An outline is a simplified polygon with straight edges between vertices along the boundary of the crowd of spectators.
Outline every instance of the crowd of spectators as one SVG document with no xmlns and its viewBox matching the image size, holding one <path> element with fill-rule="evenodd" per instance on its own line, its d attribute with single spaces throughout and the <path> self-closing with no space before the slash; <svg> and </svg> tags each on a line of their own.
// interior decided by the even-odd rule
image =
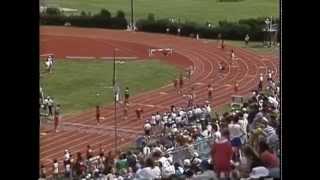
<svg viewBox="0 0 320 180">
<path fill-rule="evenodd" d="M 61 167 L 56 159 L 51 167 L 41 166 L 41 177 L 45 179 L 49 173 L 55 178 L 62 176 L 66 179 L 124 180 L 129 179 L 201 179 L 226 180 L 255 179 L 280 179 L 280 98 L 280 85 L 269 77 L 263 89 L 255 90 L 239 108 L 235 108 L 222 114 L 218 113 L 207 103 L 183 107 L 171 106 L 169 111 L 153 114 L 145 120 L 144 129 L 144 136 L 137 139 L 135 147 L 127 151 L 114 153 L 110 151 L 106 153 L 102 145 L 94 150 L 88 145 L 86 154 L 77 153 L 74 158 L 70 151 L 65 149 L 64 160 Z M 202 146 L 209 147 L 209 151 L 205 150 Z"/>
</svg>

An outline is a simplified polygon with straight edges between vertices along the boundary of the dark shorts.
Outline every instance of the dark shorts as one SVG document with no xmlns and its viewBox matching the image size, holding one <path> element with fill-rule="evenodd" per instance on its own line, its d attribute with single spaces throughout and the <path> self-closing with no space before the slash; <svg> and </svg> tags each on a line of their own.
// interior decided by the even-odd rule
<svg viewBox="0 0 320 180">
<path fill-rule="evenodd" d="M 237 138 L 233 138 L 231 141 L 232 146 L 235 147 L 240 147 L 242 145 L 240 137 L 235 137 Z"/>
<path fill-rule="evenodd" d="M 125 94 L 125 98 L 128 99 L 129 98 L 129 94 Z"/>
</svg>

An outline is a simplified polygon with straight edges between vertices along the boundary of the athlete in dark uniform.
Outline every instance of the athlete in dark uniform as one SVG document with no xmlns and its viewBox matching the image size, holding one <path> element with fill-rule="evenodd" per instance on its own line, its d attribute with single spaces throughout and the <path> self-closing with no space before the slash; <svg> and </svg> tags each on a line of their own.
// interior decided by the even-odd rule
<svg viewBox="0 0 320 180">
<path fill-rule="evenodd" d="M 129 95 L 130 97 L 129 93 L 129 89 L 127 86 L 124 92 L 125 98 L 125 104 L 128 103 L 129 103 Z"/>
</svg>

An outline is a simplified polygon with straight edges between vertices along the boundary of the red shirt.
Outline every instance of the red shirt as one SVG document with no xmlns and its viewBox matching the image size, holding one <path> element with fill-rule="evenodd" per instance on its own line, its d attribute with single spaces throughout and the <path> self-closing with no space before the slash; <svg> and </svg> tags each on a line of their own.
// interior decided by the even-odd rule
<svg viewBox="0 0 320 180">
<path fill-rule="evenodd" d="M 279 167 L 279 162 L 277 156 L 273 153 L 270 152 L 266 150 L 267 151 L 265 151 L 262 153 L 260 159 L 261 157 L 261 160 L 265 166 L 265 167 L 270 168 L 274 168 Z"/>
<path fill-rule="evenodd" d="M 212 148 L 213 149 L 212 154 L 212 159 L 214 163 L 214 167 L 218 174 L 220 174 L 220 172 L 227 172 L 231 171 L 231 165 L 230 161 L 231 161 L 233 155 L 232 146 L 230 141 L 226 140 L 225 142 L 220 141 L 220 142 L 214 144 Z"/>
</svg>

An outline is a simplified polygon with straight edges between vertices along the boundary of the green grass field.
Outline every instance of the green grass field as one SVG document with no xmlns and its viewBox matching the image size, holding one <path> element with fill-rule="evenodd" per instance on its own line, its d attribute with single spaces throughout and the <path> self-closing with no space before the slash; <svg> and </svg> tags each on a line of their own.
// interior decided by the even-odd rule
<svg viewBox="0 0 320 180">
<path fill-rule="evenodd" d="M 238 41 L 226 40 L 225 43 L 230 45 L 246 49 L 248 49 L 259 54 L 272 54 L 276 55 L 278 53 L 279 49 L 278 47 L 264 47 L 263 43 L 261 42 L 249 42 L 248 46 L 245 46 L 244 41 Z"/>
<path fill-rule="evenodd" d="M 279 17 L 279 0 L 245 0 L 237 2 L 217 2 L 217 0 L 134 0 L 134 16 L 137 18 L 146 18 L 148 13 L 154 13 L 157 18 L 161 18 L 174 17 L 179 18 L 182 22 L 186 20 L 202 23 L 207 22 L 216 23 L 221 20 L 236 21 L 240 19 L 254 18 L 259 17 L 270 16 Z M 99 11 L 103 8 L 107 9 L 114 15 L 116 11 L 122 9 L 129 18 L 131 13 L 130 0 L 45 0 L 47 6 L 52 7 L 76 8 L 80 11 L 90 11 L 91 13 L 95 13 Z"/>
<path fill-rule="evenodd" d="M 57 103 L 61 104 L 64 114 L 72 113 L 92 107 L 98 104 L 110 104 L 113 100 L 112 78 L 113 68 L 113 63 L 104 61 L 82 60 L 79 61 L 69 60 L 57 61 L 55 68 L 53 73 L 41 73 L 40 83 L 44 89 L 44 93 L 54 98 Z M 117 78 L 120 85 L 124 88 L 128 85 L 131 95 L 150 90 L 155 89 L 170 83 L 175 78 L 179 71 L 179 69 L 174 66 L 160 62 L 159 60 L 148 60 L 144 61 L 133 61 L 122 64 L 116 64 L 117 70 Z M 44 69 L 41 65 L 40 72 L 44 71 Z"/>
</svg>

